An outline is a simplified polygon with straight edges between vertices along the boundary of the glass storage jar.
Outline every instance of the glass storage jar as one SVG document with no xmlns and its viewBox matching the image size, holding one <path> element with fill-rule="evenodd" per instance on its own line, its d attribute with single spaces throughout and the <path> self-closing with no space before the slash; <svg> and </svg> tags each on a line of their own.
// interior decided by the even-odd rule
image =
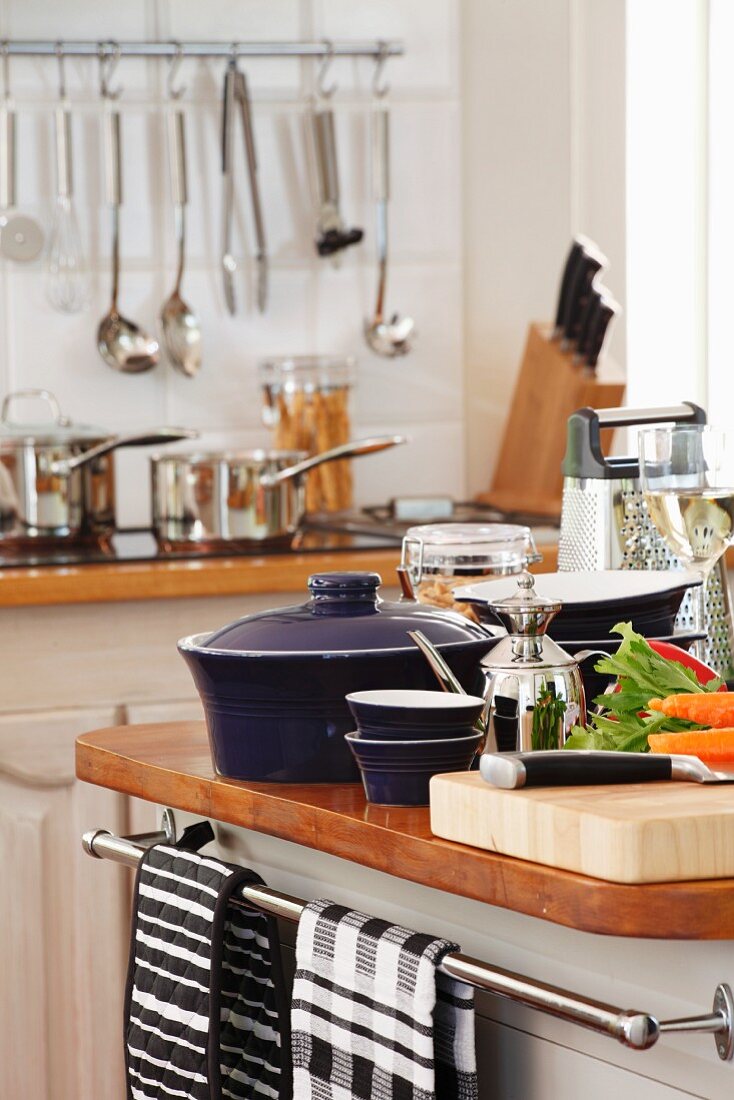
<svg viewBox="0 0 734 1100">
<path fill-rule="evenodd" d="M 263 422 L 273 430 L 273 446 L 278 449 L 301 450 L 313 455 L 351 440 L 351 393 L 356 380 L 356 363 L 352 357 L 295 356 L 266 359 L 259 364 L 259 377 L 264 397 Z M 314 468 L 309 474 L 306 489 L 306 512 L 335 512 L 351 507 L 353 496 L 352 474 L 349 459 Z"/>
<path fill-rule="evenodd" d="M 410 527 L 403 540 L 401 568 L 406 571 L 417 599 L 422 603 L 459 612 L 473 621 L 479 621 L 471 605 L 455 601 L 452 594 L 453 588 L 485 577 L 521 573 L 532 563 L 541 560 L 530 528 L 521 525 L 448 523 Z"/>
</svg>

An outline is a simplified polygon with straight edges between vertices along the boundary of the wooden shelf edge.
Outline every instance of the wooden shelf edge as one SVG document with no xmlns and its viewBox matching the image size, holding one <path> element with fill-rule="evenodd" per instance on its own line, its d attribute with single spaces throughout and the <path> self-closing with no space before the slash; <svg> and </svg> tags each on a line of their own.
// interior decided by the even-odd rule
<svg viewBox="0 0 734 1100">
<path fill-rule="evenodd" d="M 503 856 L 436 838 L 428 830 L 428 810 L 391 810 L 366 805 L 359 785 L 289 786 L 241 783 L 212 775 L 203 723 L 173 723 L 157 725 L 112 728 L 83 735 L 77 742 L 77 774 L 80 779 L 119 792 L 296 843 L 422 885 L 582 931 L 613 936 L 685 940 L 725 940 L 734 938 L 734 880 L 632 885 L 612 883 Z M 163 746 L 157 759 L 156 742 Z"/>
</svg>

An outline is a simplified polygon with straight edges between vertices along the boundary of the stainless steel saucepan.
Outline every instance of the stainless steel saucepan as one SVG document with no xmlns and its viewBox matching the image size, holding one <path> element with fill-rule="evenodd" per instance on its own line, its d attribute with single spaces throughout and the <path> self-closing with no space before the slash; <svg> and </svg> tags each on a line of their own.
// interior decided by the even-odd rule
<svg viewBox="0 0 734 1100">
<path fill-rule="evenodd" d="M 302 451 L 264 450 L 155 455 L 151 458 L 153 531 L 161 547 L 168 550 L 207 548 L 251 549 L 253 545 L 288 545 L 292 540 L 305 514 L 305 482 L 310 470 L 325 463 L 370 454 L 407 442 L 403 436 L 384 436 L 350 442 L 311 457 Z"/>
<path fill-rule="evenodd" d="M 6 395 L 0 410 L 0 545 L 10 545 L 28 540 L 70 540 L 109 535 L 114 530 L 115 516 L 114 462 L 110 456 L 115 449 L 134 445 L 161 444 L 195 437 L 198 433 L 178 428 L 161 428 L 119 437 L 100 427 L 75 424 L 62 414 L 56 398 L 46 390 L 24 390 Z M 17 399 L 42 399 L 50 408 L 52 419 L 39 423 L 24 423 L 11 419 L 11 406 Z"/>
</svg>

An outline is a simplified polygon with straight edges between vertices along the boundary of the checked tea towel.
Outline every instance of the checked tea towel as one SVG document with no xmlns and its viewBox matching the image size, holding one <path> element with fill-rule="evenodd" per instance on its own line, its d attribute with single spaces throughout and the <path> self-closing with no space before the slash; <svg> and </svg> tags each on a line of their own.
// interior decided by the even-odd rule
<svg viewBox="0 0 734 1100">
<path fill-rule="evenodd" d="M 254 872 L 229 865 L 182 846 L 157 845 L 147 850 L 140 863 L 136 884 L 125 1012 L 125 1052 L 128 1100 L 219 1100 L 223 1098 L 290 1099 L 289 1023 L 283 990 L 277 929 L 273 919 L 231 901 L 235 892 L 248 882 L 263 882 Z M 213 836 L 208 825 L 191 826 L 200 846 Z"/>
<path fill-rule="evenodd" d="M 298 1100 L 476 1100 L 478 1093 L 474 1039 L 474 989 L 437 971 L 442 957 L 457 946 L 445 940 L 423 935 L 349 909 L 324 899 L 308 904 L 299 922 L 291 1019 L 294 1097 Z"/>
</svg>

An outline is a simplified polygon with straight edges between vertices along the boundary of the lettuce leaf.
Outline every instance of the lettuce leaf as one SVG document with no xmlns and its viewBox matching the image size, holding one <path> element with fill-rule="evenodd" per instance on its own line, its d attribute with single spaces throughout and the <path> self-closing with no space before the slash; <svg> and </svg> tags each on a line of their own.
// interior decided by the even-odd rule
<svg viewBox="0 0 734 1100">
<path fill-rule="evenodd" d="M 663 657 L 652 649 L 645 638 L 635 632 L 629 623 L 619 623 L 612 631 L 621 635 L 623 640 L 616 653 L 600 660 L 595 667 L 598 672 L 616 676 L 620 690 L 599 696 L 592 702 L 604 708 L 603 713 L 591 716 L 590 724 L 585 727 L 575 727 L 563 748 L 634 752 L 649 752 L 647 736 L 663 728 L 674 731 L 697 730 L 705 728 L 692 722 L 670 718 L 658 712 L 642 715 L 651 697 L 663 698 L 680 692 L 692 693 L 717 691 L 723 682 L 717 678 L 702 686 L 693 671 L 680 663 Z"/>
</svg>

